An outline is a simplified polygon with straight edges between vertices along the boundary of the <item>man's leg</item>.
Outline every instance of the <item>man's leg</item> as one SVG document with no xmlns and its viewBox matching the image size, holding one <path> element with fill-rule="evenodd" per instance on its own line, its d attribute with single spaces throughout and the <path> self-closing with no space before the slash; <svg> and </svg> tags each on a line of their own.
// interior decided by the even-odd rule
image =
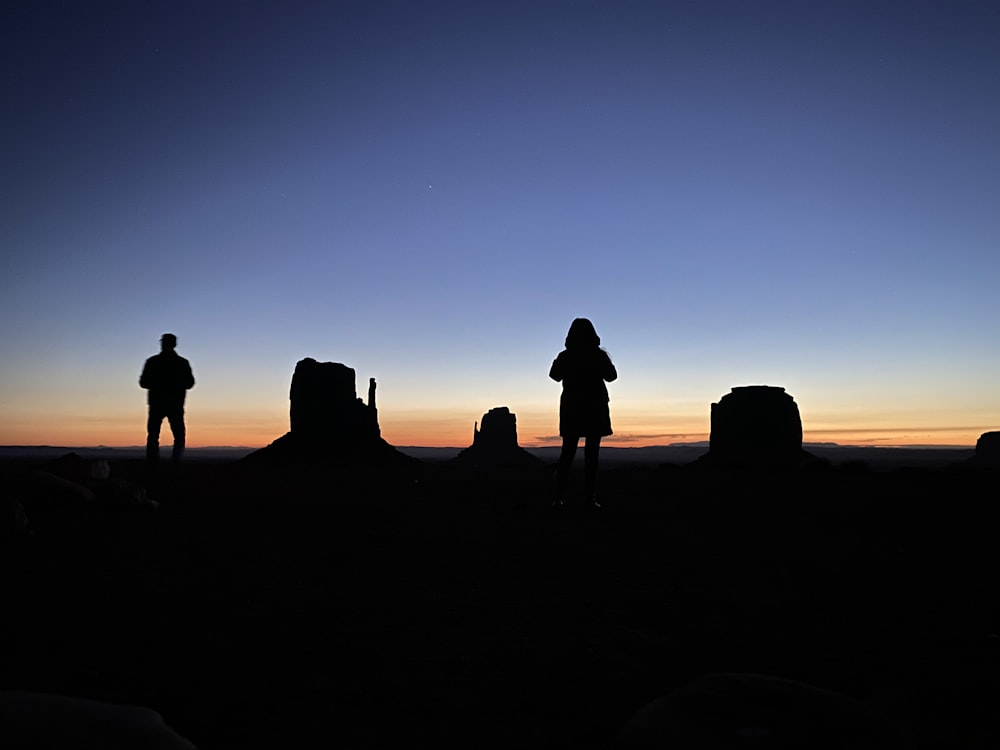
<svg viewBox="0 0 1000 750">
<path fill-rule="evenodd" d="M 177 412 L 173 412 L 168 415 L 168 419 L 173 437 L 173 441 L 172 462 L 174 466 L 178 466 L 182 460 L 186 442 L 186 433 L 183 410 Z"/>
<path fill-rule="evenodd" d="M 149 465 L 157 465 L 159 457 L 159 437 L 163 415 L 155 410 L 151 408 L 148 415 L 147 426 L 146 459 Z"/>
</svg>

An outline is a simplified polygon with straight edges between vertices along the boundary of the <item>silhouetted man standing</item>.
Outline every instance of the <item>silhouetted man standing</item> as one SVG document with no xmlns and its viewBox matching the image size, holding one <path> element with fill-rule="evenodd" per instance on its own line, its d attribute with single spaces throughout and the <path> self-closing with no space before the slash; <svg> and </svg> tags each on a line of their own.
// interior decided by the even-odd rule
<svg viewBox="0 0 1000 750">
<path fill-rule="evenodd" d="M 146 360 L 139 382 L 141 387 L 148 390 L 148 410 L 146 458 L 149 465 L 155 465 L 159 458 L 159 435 L 163 418 L 168 420 L 173 436 L 172 462 L 175 466 L 179 464 L 184 452 L 186 433 L 184 419 L 184 403 L 187 390 L 194 386 L 194 377 L 188 360 L 175 353 L 177 338 L 173 333 L 164 333 L 160 340 L 161 352 Z"/>
</svg>

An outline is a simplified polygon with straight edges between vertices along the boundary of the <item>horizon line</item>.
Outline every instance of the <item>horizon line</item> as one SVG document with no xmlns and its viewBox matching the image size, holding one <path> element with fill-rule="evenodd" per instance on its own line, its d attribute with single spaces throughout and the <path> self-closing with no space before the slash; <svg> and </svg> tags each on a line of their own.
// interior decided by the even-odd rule
<svg viewBox="0 0 1000 750">
<path fill-rule="evenodd" d="M 965 445 L 926 443 L 902 444 L 841 443 L 829 441 L 802 441 L 802 447 L 895 449 L 962 450 L 975 450 L 976 444 Z M 0 446 L 0 450 L 25 449 L 78 450 L 100 450 L 145 451 L 145 445 L 104 445 L 9 444 Z M 602 450 L 638 450 L 658 448 L 685 447 L 709 447 L 709 440 L 684 442 L 662 443 L 641 446 L 606 444 L 601 446 Z M 185 450 L 192 451 L 206 450 L 253 451 L 259 450 L 267 446 L 235 445 L 212 445 L 194 446 L 188 445 Z M 399 450 L 408 448 L 426 450 L 465 450 L 469 445 L 440 446 L 430 445 L 405 444 L 391 446 Z M 529 450 L 559 450 L 561 446 L 557 444 L 527 445 L 518 444 L 518 447 Z"/>
</svg>

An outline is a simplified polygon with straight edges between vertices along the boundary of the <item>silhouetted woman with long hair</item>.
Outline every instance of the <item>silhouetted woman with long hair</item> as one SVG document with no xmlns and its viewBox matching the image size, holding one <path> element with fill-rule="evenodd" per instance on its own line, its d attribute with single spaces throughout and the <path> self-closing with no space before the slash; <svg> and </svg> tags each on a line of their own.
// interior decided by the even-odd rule
<svg viewBox="0 0 1000 750">
<path fill-rule="evenodd" d="M 556 475 L 554 505 L 562 505 L 567 493 L 571 468 L 580 439 L 585 438 L 585 496 L 587 502 L 599 507 L 596 497 L 596 486 L 599 451 L 601 438 L 612 434 L 609 407 L 609 395 L 605 383 L 617 379 L 617 371 L 607 352 L 600 347 L 600 339 L 591 321 L 585 318 L 577 318 L 572 323 L 565 340 L 565 348 L 553 362 L 549 375 L 554 380 L 564 384 L 560 401 L 559 433 L 562 438 L 562 448 Z"/>
</svg>

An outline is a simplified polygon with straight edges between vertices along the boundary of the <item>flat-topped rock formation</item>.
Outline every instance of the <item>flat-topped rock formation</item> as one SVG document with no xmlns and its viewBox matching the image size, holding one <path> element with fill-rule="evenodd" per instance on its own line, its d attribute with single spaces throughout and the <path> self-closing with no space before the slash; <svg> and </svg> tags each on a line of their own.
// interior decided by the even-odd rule
<svg viewBox="0 0 1000 750">
<path fill-rule="evenodd" d="M 976 467 L 1000 469 L 1000 431 L 991 431 L 982 434 L 977 441 L 975 453 L 970 462 Z"/>
<path fill-rule="evenodd" d="M 310 357 L 297 362 L 291 383 L 290 392 L 290 428 L 292 433 L 308 438 L 325 439 L 338 436 L 363 437 L 379 437 L 380 433 L 374 399 L 374 389 L 370 390 L 369 404 L 365 405 L 357 395 L 354 369 L 340 363 L 330 362 L 318 362 Z"/>
<path fill-rule="evenodd" d="M 809 460 L 818 460 L 802 448 L 802 425 L 798 407 L 793 398 L 780 386 L 753 385 L 733 388 L 716 403 L 711 404 L 711 427 L 709 452 L 698 459 L 698 463 L 721 467 L 794 468 Z"/>
<path fill-rule="evenodd" d="M 478 423 L 474 426 L 473 444 L 453 459 L 452 463 L 470 466 L 492 467 L 533 465 L 543 463 L 540 459 L 518 446 L 516 427 L 516 415 L 510 411 L 508 407 L 495 407 L 482 416 L 481 428 Z"/>
<path fill-rule="evenodd" d="M 310 357 L 296 363 L 290 390 L 290 431 L 267 446 L 247 456 L 244 461 L 250 463 L 282 465 L 295 464 L 378 464 L 407 463 L 415 460 L 398 451 L 381 438 L 375 399 L 375 378 L 369 380 L 368 404 L 356 395 L 355 370 L 341 363 L 316 361 Z"/>
</svg>

